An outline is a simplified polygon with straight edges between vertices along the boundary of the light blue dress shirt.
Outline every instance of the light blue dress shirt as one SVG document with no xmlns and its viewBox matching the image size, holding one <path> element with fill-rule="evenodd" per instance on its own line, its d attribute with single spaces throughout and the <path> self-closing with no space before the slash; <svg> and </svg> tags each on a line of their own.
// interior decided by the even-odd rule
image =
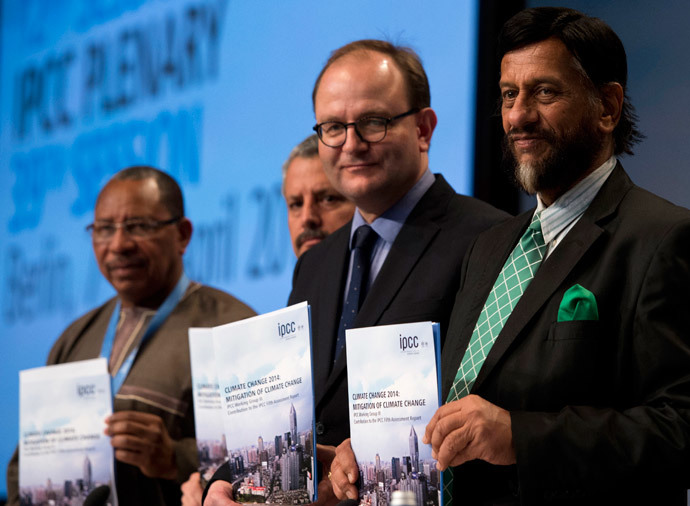
<svg viewBox="0 0 690 506">
<path fill-rule="evenodd" d="M 561 196 L 548 207 L 537 196 L 537 206 L 535 213 L 540 213 L 540 219 L 543 237 L 547 247 L 546 257 L 548 257 L 582 216 L 612 172 L 617 163 L 617 159 L 613 156 L 594 171 Z"/>
</svg>

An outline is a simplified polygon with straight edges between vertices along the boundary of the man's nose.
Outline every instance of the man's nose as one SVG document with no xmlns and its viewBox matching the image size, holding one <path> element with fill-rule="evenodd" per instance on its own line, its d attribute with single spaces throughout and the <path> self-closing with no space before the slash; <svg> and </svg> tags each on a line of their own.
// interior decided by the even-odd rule
<svg viewBox="0 0 690 506">
<path fill-rule="evenodd" d="M 315 199 L 307 199 L 303 205 L 302 214 L 302 224 L 304 228 L 312 228 L 317 227 L 321 225 L 321 218 L 319 206 Z"/>
<path fill-rule="evenodd" d="M 521 128 L 527 125 L 532 124 L 538 121 L 538 112 L 532 100 L 527 96 L 522 94 L 517 97 L 512 105 L 509 109 L 504 110 L 504 114 L 509 124 L 510 128 Z"/>
<path fill-rule="evenodd" d="M 108 243 L 110 249 L 116 251 L 123 251 L 128 250 L 133 248 L 136 244 L 134 240 L 130 234 L 124 229 L 126 228 L 121 226 L 116 228 L 113 235 L 110 239 L 109 244 Z"/>
<path fill-rule="evenodd" d="M 362 139 L 354 124 L 346 125 L 346 138 L 345 142 L 340 148 L 345 152 L 353 152 L 360 151 L 368 149 L 369 143 Z"/>
</svg>

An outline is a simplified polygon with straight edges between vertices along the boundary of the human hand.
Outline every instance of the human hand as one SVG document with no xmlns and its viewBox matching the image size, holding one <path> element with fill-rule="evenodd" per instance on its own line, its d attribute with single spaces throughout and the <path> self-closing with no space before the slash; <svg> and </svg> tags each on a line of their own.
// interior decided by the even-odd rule
<svg viewBox="0 0 690 506">
<path fill-rule="evenodd" d="M 118 411 L 106 419 L 107 426 L 104 433 L 111 436 L 111 443 L 115 451 L 115 458 L 120 461 L 138 467 L 145 476 L 153 478 L 177 479 L 177 471 L 173 442 L 161 418 L 156 415 L 132 411 Z"/>
<path fill-rule="evenodd" d="M 316 453 L 317 461 L 321 464 L 321 468 L 324 474 L 318 484 L 317 493 L 318 498 L 316 502 L 310 504 L 312 506 L 331 506 L 336 505 L 339 501 L 335 495 L 330 481 L 327 476 L 336 454 L 336 450 L 334 446 L 316 444 Z"/>
<path fill-rule="evenodd" d="M 331 474 L 330 479 L 335 496 L 341 500 L 358 498 L 358 490 L 355 484 L 359 477 L 359 471 L 349 437 L 339 445 L 335 451 L 336 455 L 330 467 Z"/>
<path fill-rule="evenodd" d="M 203 506 L 229 506 L 238 505 L 233 500 L 233 489 L 231 484 L 223 480 L 219 480 L 212 483 L 208 490 Z M 334 495 L 329 479 L 325 477 L 318 483 L 318 500 L 310 505 L 313 506 L 334 506 L 339 502 L 338 498 Z M 336 447 L 317 444 L 317 459 L 322 465 L 322 467 L 327 473 L 336 454 Z M 183 506 L 188 506 L 184 503 Z"/>
<path fill-rule="evenodd" d="M 190 475 L 187 481 L 182 484 L 180 488 L 182 492 L 181 506 L 201 506 L 202 502 L 203 489 L 202 489 L 200 481 L 200 473 L 196 472 Z"/>
<path fill-rule="evenodd" d="M 335 495 L 330 481 L 327 476 L 322 476 L 319 482 L 317 492 L 318 497 L 316 501 L 310 504 L 310 506 L 333 506 L 337 505 L 340 501 Z"/>
<path fill-rule="evenodd" d="M 497 465 L 509 465 L 517 462 L 513 445 L 510 413 L 476 395 L 469 395 L 460 399 L 441 406 L 433 416 L 426 428 L 423 443 L 432 445 L 432 457 L 437 459 L 437 468 L 442 471 L 451 466 L 456 466 L 471 460 L 478 459 Z"/>
<path fill-rule="evenodd" d="M 239 506 L 239 504 L 233 501 L 233 488 L 231 483 L 223 480 L 217 480 L 212 483 L 209 488 L 203 504 L 205 506 Z"/>
</svg>

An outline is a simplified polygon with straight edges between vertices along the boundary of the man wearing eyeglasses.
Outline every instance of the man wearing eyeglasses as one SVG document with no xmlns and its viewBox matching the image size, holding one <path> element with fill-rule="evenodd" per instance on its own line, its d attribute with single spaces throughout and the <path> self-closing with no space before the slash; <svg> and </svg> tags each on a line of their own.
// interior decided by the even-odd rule
<svg viewBox="0 0 690 506">
<path fill-rule="evenodd" d="M 352 222 L 334 233 L 300 257 L 295 269 L 290 304 L 307 300 L 311 305 L 317 442 L 322 445 L 337 445 L 349 436 L 346 358 L 343 332 L 348 328 L 430 320 L 439 322 L 444 336 L 460 275 L 461 261 L 475 235 L 508 216 L 487 204 L 471 198 L 457 195 L 441 175 L 434 176 L 428 169 L 428 151 L 437 119 L 430 105 L 429 83 L 419 57 L 412 50 L 376 40 L 362 40 L 348 44 L 333 53 L 317 79 L 312 96 L 317 124 L 314 128 L 320 139 L 319 154 L 327 176 L 335 188 L 357 206 Z M 205 506 L 229 504 L 232 486 L 226 481 L 218 481 L 209 486 Z M 322 446 L 320 456 L 323 474 L 327 475 L 334 449 L 328 454 Z M 320 504 L 331 497 L 327 480 L 319 486 Z M 220 478 L 227 467 L 220 470 L 214 478 Z"/>
<path fill-rule="evenodd" d="M 180 505 L 180 485 L 197 467 L 197 450 L 194 438 L 194 424 L 187 329 L 191 327 L 218 325 L 255 315 L 250 308 L 230 295 L 188 280 L 183 271 L 183 255 L 192 235 L 192 223 L 185 217 L 182 194 L 176 182 L 167 174 L 149 167 L 134 167 L 118 172 L 106 185 L 97 198 L 93 223 L 87 227 L 91 234 L 94 252 L 100 271 L 116 291 L 117 296 L 72 323 L 53 346 L 48 359 L 49 365 L 104 356 L 108 360 L 114 388 L 114 413 L 106 422 L 106 429 L 115 451 L 117 492 L 120 505 Z M 17 453 L 8 467 L 9 505 L 19 504 L 17 485 Z"/>
</svg>

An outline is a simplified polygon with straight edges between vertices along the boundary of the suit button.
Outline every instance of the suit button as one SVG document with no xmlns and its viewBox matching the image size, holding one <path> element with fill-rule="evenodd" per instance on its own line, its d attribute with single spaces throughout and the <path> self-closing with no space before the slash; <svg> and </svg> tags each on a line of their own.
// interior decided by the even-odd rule
<svg viewBox="0 0 690 506">
<path fill-rule="evenodd" d="M 319 435 L 319 436 L 324 434 L 325 432 L 325 427 L 322 422 L 317 422 L 316 425 L 316 434 Z"/>
</svg>

